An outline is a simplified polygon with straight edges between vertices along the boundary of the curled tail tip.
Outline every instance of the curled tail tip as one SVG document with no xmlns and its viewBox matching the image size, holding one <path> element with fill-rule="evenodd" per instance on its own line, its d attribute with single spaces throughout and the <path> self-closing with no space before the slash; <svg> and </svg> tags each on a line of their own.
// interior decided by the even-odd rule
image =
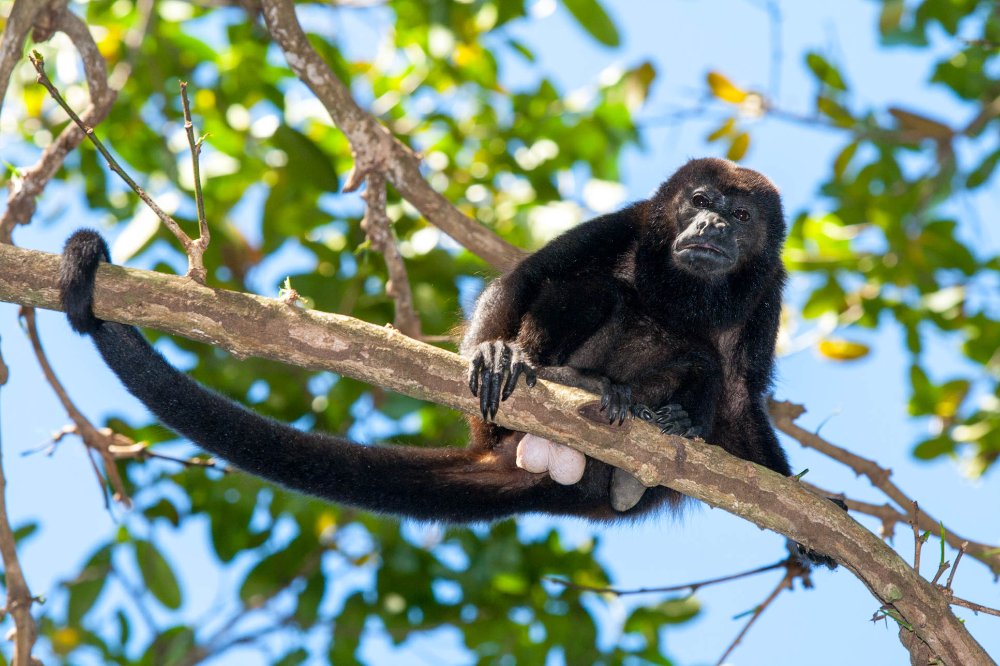
<svg viewBox="0 0 1000 666">
<path fill-rule="evenodd" d="M 93 315 L 92 308 L 94 280 L 99 262 L 110 260 L 110 254 L 107 244 L 99 233 L 90 229 L 82 229 L 70 236 L 65 245 L 61 261 L 59 283 L 61 303 L 73 330 L 83 334 L 93 333 L 102 323 Z"/>
</svg>

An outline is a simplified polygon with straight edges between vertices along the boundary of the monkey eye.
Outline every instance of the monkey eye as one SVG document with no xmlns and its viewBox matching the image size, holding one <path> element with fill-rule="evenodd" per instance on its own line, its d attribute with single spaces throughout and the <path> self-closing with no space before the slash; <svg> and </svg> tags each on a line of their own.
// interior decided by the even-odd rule
<svg viewBox="0 0 1000 666">
<path fill-rule="evenodd" d="M 706 196 L 700 193 L 696 193 L 692 198 L 692 203 L 695 207 L 700 208 L 708 208 L 711 202 Z"/>
<path fill-rule="evenodd" d="M 750 220 L 750 215 L 749 211 L 743 208 L 738 208 L 733 211 L 734 216 L 738 221 L 746 222 Z"/>
</svg>

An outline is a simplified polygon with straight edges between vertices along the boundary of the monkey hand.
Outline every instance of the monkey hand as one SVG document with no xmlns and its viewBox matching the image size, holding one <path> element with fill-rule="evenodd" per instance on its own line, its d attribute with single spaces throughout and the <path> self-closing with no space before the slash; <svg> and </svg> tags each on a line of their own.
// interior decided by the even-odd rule
<svg viewBox="0 0 1000 666">
<path fill-rule="evenodd" d="M 496 340 L 479 343 L 470 361 L 468 375 L 469 388 L 473 396 L 480 397 L 480 409 L 484 420 L 490 421 L 494 419 L 501 401 L 505 401 L 511 394 L 516 386 L 518 379 L 523 373 L 527 387 L 533 387 L 537 380 L 537 370 L 525 351 L 518 344 Z"/>
</svg>

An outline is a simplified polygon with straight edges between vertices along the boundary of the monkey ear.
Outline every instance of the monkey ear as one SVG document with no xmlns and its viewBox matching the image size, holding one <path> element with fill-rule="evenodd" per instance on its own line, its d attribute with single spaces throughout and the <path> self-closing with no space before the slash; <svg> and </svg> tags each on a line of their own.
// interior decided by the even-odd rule
<svg viewBox="0 0 1000 666">
<path fill-rule="evenodd" d="M 110 261 L 110 252 L 104 239 L 94 230 L 85 229 L 76 232 L 67 240 L 61 260 L 59 282 L 61 303 L 73 330 L 82 334 L 90 334 L 97 330 L 102 322 L 93 315 L 92 308 L 94 281 L 99 263 Z"/>
</svg>

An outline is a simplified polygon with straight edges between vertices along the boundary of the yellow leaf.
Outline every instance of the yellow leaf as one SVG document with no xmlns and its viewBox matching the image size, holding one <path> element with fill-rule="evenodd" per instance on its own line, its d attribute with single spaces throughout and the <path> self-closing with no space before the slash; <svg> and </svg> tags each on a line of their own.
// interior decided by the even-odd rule
<svg viewBox="0 0 1000 666">
<path fill-rule="evenodd" d="M 840 339 L 827 339 L 818 343 L 818 351 L 826 358 L 837 361 L 847 361 L 859 359 L 869 354 L 870 349 L 866 344 Z"/>
<path fill-rule="evenodd" d="M 731 134 L 735 127 L 735 118 L 729 118 L 718 128 L 706 137 L 706 141 L 713 142 L 718 140 L 727 135 Z"/>
<path fill-rule="evenodd" d="M 22 98 L 25 108 L 25 113 L 28 118 L 35 118 L 41 116 L 43 105 L 47 95 L 46 91 L 40 86 L 34 85 L 23 87 L 22 94 Z"/>
<path fill-rule="evenodd" d="M 50 641 L 53 651 L 60 655 L 67 655 L 79 646 L 82 638 L 81 633 L 78 629 L 71 627 L 61 627 L 54 630 L 50 636 Z"/>
<path fill-rule="evenodd" d="M 728 160 L 738 161 L 743 158 L 747 151 L 750 143 L 750 136 L 745 132 L 740 132 L 733 140 L 727 153 Z"/>
<path fill-rule="evenodd" d="M 897 121 L 901 130 L 909 136 L 916 139 L 928 138 L 938 140 L 950 140 L 954 135 L 954 130 L 947 125 L 934 119 L 896 107 L 891 107 L 887 110 Z"/>
<path fill-rule="evenodd" d="M 713 94 L 718 98 L 726 102 L 737 104 L 741 103 L 748 97 L 749 93 L 737 87 L 728 78 L 717 72 L 713 71 L 708 73 L 707 80 L 709 86 Z"/>
</svg>

